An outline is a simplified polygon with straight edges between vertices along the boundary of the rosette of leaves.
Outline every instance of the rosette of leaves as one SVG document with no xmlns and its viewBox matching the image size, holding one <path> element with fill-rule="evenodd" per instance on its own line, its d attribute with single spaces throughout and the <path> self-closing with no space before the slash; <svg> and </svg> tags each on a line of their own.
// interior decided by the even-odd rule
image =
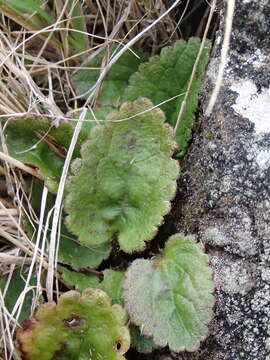
<svg viewBox="0 0 270 360">
<path fill-rule="evenodd" d="M 204 339 L 208 333 L 207 326 L 213 315 L 212 310 L 214 299 L 212 293 L 214 289 L 211 270 L 208 264 L 208 259 L 202 250 L 202 246 L 196 242 L 192 236 L 185 237 L 177 234 L 170 238 L 166 244 L 162 255 L 150 260 L 138 259 L 133 262 L 127 271 L 124 286 L 124 296 L 125 306 L 133 323 L 140 327 L 142 334 L 153 337 L 154 344 L 163 347 L 168 345 L 170 349 L 177 352 L 186 350 L 193 351 L 199 347 L 200 341 Z"/>
<path fill-rule="evenodd" d="M 16 336 L 23 358 L 27 360 L 34 360 L 38 359 L 43 360 L 61 359 L 74 360 L 119 360 L 124 359 L 123 354 L 128 350 L 130 343 L 129 332 L 125 324 L 127 319 L 125 311 L 120 305 L 111 305 L 111 301 L 107 294 L 98 289 L 91 289 L 89 288 L 80 293 L 76 291 L 70 291 L 62 295 L 59 299 L 58 304 L 51 302 L 42 305 L 37 311 L 35 318 L 28 319 L 19 330 L 17 330 Z"/>
<path fill-rule="evenodd" d="M 9 154 L 11 156 L 26 163 L 36 166 L 41 174 L 50 190 L 55 193 L 57 190 L 67 150 L 70 144 L 74 129 L 70 123 L 62 123 L 56 128 L 50 125 L 46 119 L 36 117 L 34 118 L 21 118 L 8 121 L 5 126 L 5 132 L 6 142 Z M 86 140 L 88 133 L 85 131 L 81 131 L 77 144 L 76 144 L 73 156 L 74 158 L 79 156 L 81 144 Z"/>
<path fill-rule="evenodd" d="M 185 95 L 193 68 L 201 44 L 199 38 L 192 38 L 187 42 L 182 40 L 178 41 L 172 46 L 163 48 L 159 56 L 151 57 L 148 62 L 140 65 L 138 71 L 131 76 L 129 83 L 124 96 L 124 100 L 133 101 L 141 96 L 149 98 L 155 105 L 157 105 L 178 95 L 180 96 L 167 102 L 159 107 L 165 112 L 167 120 L 172 126 L 175 126 L 179 111 L 181 105 Z M 191 138 L 194 116 L 198 103 L 198 95 L 205 68 L 208 62 L 210 47 L 210 41 L 206 41 L 203 50 L 196 68 L 196 72 L 187 98 L 181 121 L 176 133 L 176 137 L 179 147 L 179 155 L 184 155 L 188 143 Z"/>
<path fill-rule="evenodd" d="M 112 106 L 117 107 L 121 104 L 123 95 L 129 79 L 132 74 L 137 71 L 140 64 L 148 59 L 145 53 L 140 52 L 136 52 L 126 51 L 111 68 L 108 72 L 99 90 L 98 100 L 96 105 L 99 106 L 114 105 Z M 72 77 L 72 81 L 77 95 L 82 95 L 82 98 L 87 98 L 89 94 L 83 95 L 84 94 L 95 85 L 100 75 L 102 68 L 105 67 L 111 57 L 117 53 L 122 48 L 114 46 L 112 46 L 104 49 L 97 54 L 86 66 L 86 68 L 78 70 Z"/>
<path fill-rule="evenodd" d="M 82 158 L 80 164 L 76 163 L 74 176 L 70 178 L 66 186 L 67 194 L 65 204 L 65 209 L 68 214 L 66 223 L 69 230 L 77 236 L 79 242 L 86 246 L 98 245 L 116 237 L 122 250 L 129 253 L 143 249 L 146 241 L 152 239 L 157 230 L 157 226 L 161 224 L 164 216 L 170 209 L 170 201 L 174 196 L 179 168 L 177 162 L 171 158 L 176 147 L 172 129 L 165 121 L 165 117 L 162 111 L 158 109 L 152 110 L 152 103 L 147 99 L 142 98 L 132 103 L 124 103 L 119 112 L 110 113 L 104 126 L 96 126 L 92 131 L 89 140 L 82 147 L 81 154 Z"/>
</svg>

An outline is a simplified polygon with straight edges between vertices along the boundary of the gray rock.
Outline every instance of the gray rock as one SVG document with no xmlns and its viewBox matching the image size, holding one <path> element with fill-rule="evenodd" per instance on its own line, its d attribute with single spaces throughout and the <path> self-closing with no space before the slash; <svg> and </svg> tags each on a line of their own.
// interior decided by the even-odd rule
<svg viewBox="0 0 270 360">
<path fill-rule="evenodd" d="M 223 33 L 225 1 L 221 3 L 221 27 L 218 33 L 201 96 L 201 113 L 190 148 L 183 162 L 179 186 L 178 200 L 174 214 L 179 219 L 176 227 L 179 232 L 194 233 L 205 246 L 211 260 L 216 286 L 216 300 L 215 317 L 210 326 L 210 335 L 197 352 L 170 356 L 185 360 L 270 360 L 270 170 L 270 13 L 270 2 L 266 0 L 237 0 L 236 5 L 230 51 L 222 88 L 212 114 L 208 119 L 204 115 L 216 78 Z"/>
</svg>

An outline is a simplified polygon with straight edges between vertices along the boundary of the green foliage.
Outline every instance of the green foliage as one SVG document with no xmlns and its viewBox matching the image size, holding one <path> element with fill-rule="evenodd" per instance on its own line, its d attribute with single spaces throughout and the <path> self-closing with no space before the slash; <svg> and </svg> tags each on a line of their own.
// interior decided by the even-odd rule
<svg viewBox="0 0 270 360">
<path fill-rule="evenodd" d="M 64 162 L 65 154 L 70 144 L 73 132 L 73 126 L 68 123 L 63 123 L 57 128 L 50 126 L 47 120 L 40 118 L 20 118 L 15 120 L 11 120 L 6 124 L 5 131 L 7 145 L 9 154 L 13 157 L 24 162 L 31 164 L 39 168 L 40 173 L 44 178 L 49 188 L 53 192 L 57 192 L 58 184 L 60 178 Z M 74 154 L 74 158 L 79 156 L 81 144 L 87 137 L 87 131 L 82 131 L 75 148 Z"/>
<path fill-rule="evenodd" d="M 130 51 L 126 51 L 120 58 L 111 68 L 103 82 L 98 99 L 98 106 L 111 105 L 118 107 L 121 104 L 123 95 L 129 79 L 132 74 L 138 69 L 139 64 L 147 59 L 146 55 L 141 52 L 139 52 L 137 56 Z M 80 69 L 73 75 L 72 79 L 77 95 L 81 95 L 85 93 L 94 86 L 101 72 L 101 70 L 108 62 L 110 57 L 115 54 L 121 49 L 114 46 L 113 47 L 104 49 L 91 60 L 87 65 L 90 69 Z M 88 95 L 82 97 L 87 99 Z"/>
<path fill-rule="evenodd" d="M 152 260 L 138 259 L 133 262 L 127 272 L 124 287 L 124 298 L 126 307 L 132 322 L 139 326 L 143 335 L 152 336 L 154 343 L 159 346 L 164 346 L 168 344 L 171 350 L 178 352 L 184 350 L 193 351 L 197 349 L 200 343 L 207 335 L 207 325 L 212 317 L 212 307 L 215 299 L 212 294 L 214 287 L 211 277 L 211 270 L 208 264 L 208 258 L 202 251 L 201 245 L 196 243 L 193 237 L 184 237 L 179 234 L 173 236 L 167 241 L 163 254 Z"/>
<path fill-rule="evenodd" d="M 99 245 L 117 236 L 121 249 L 129 253 L 144 249 L 144 242 L 151 239 L 156 232 L 164 216 L 170 209 L 170 201 L 174 195 L 176 187 L 176 179 L 178 175 L 178 165 L 176 161 L 171 159 L 175 146 L 172 130 L 169 125 L 164 124 L 165 118 L 162 112 L 158 109 L 147 111 L 153 107 L 148 99 L 139 99 L 133 103 L 124 103 L 119 112 L 111 113 L 104 126 L 96 126 L 91 133 L 89 141 L 84 144 L 81 151 L 82 161 L 81 166 L 76 166 L 75 174 L 69 181 L 66 188 L 67 194 L 65 205 L 66 212 L 68 213 L 67 222 L 68 229 L 77 236 L 80 243 L 87 246 Z M 126 121 L 114 122 L 115 120 L 130 118 Z"/>
<path fill-rule="evenodd" d="M 112 304 L 118 304 L 123 305 L 122 293 L 123 293 L 122 285 L 124 280 L 124 273 L 120 271 L 117 271 L 109 269 L 103 271 L 103 280 L 99 282 L 99 278 L 95 275 L 90 273 L 75 272 L 59 266 L 59 271 L 61 272 L 63 280 L 68 286 L 72 286 L 77 290 L 81 291 L 89 287 L 98 288 L 104 291 L 109 295 L 112 300 Z"/>
<path fill-rule="evenodd" d="M 184 97 L 195 61 L 200 47 L 200 40 L 197 38 L 191 38 L 188 42 L 182 41 L 178 41 L 173 46 L 162 48 L 160 56 L 151 57 L 148 62 L 140 65 L 138 72 L 131 76 L 126 92 L 124 96 L 124 100 L 132 101 L 142 96 L 148 98 L 156 105 L 177 95 L 183 94 L 179 97 L 160 106 L 161 109 L 165 112 L 167 120 L 172 126 L 175 126 L 179 110 Z M 179 147 L 179 154 L 183 155 L 186 149 L 188 143 L 191 138 L 194 116 L 198 103 L 198 94 L 201 82 L 203 78 L 205 68 L 208 60 L 210 47 L 210 42 L 207 41 L 199 61 L 196 72 L 190 91 L 180 125 L 176 133 L 176 137 Z"/>
<path fill-rule="evenodd" d="M 20 268 L 16 269 L 13 273 L 6 293 L 4 299 L 5 305 L 9 312 L 12 312 L 16 303 L 19 298 L 25 287 L 25 282 L 28 275 L 29 267 L 25 268 Z M 31 311 L 33 298 L 35 294 L 34 287 L 37 285 L 36 276 L 32 275 L 29 286 L 34 288 L 26 293 L 26 294 L 18 319 L 19 323 L 23 321 L 31 315 Z M 3 294 L 7 281 L 7 277 L 0 279 L 0 288 Z"/>
<path fill-rule="evenodd" d="M 59 240 L 58 255 L 58 261 L 62 264 L 70 265 L 73 269 L 77 270 L 89 268 L 95 268 L 99 266 L 103 260 L 107 259 L 111 250 L 111 246 L 109 242 L 96 246 L 90 247 L 86 247 L 80 244 L 76 241 L 76 237 L 68 231 L 63 221 L 61 223 Z M 35 180 L 31 188 L 31 195 L 30 202 L 37 215 L 39 216 L 40 199 L 41 199 L 43 187 L 41 181 Z M 24 230 L 34 242 L 38 229 L 37 225 L 31 224 L 26 219 L 24 222 Z M 54 205 L 55 197 L 53 194 L 49 193 L 47 197 L 45 212 L 44 216 L 47 218 L 50 210 Z M 51 232 L 52 220 L 50 218 L 47 239 L 49 240 Z"/>
<path fill-rule="evenodd" d="M 58 270 L 61 274 L 61 278 L 64 283 L 69 287 L 74 287 L 75 290 L 82 291 L 88 288 L 99 288 L 99 284 L 100 284 L 99 278 L 95 275 L 90 273 L 85 273 L 72 271 L 62 266 L 58 266 Z"/>
<path fill-rule="evenodd" d="M 48 5 L 44 6 L 44 0 L 0 0 L 0 10 L 7 16 L 14 20 L 28 29 L 41 29 L 49 25 L 54 25 L 58 16 Z M 65 32 L 65 37 L 72 47 L 71 55 L 74 51 L 74 48 L 77 51 L 84 51 L 88 49 L 88 36 L 82 32 L 87 32 L 85 17 L 82 10 L 82 5 L 78 2 L 75 3 L 73 0 L 68 0 L 66 11 L 68 12 L 69 24 L 69 33 Z M 54 45 L 58 45 L 58 49 L 62 44 L 52 32 L 46 32 L 46 31 L 41 34 L 47 37 L 49 33 Z"/>
<path fill-rule="evenodd" d="M 111 250 L 111 246 L 109 242 L 104 243 L 98 246 L 86 247 L 78 243 L 72 234 L 69 233 L 64 224 L 62 224 L 61 228 L 61 232 L 59 246 L 58 255 L 58 259 L 60 263 L 70 265 L 73 269 L 77 270 L 87 268 L 95 268 L 99 266 L 101 262 L 109 256 Z"/>
<path fill-rule="evenodd" d="M 64 294 L 60 297 L 57 305 L 53 302 L 46 303 L 38 309 L 35 318 L 30 318 L 24 323 L 22 328 L 17 331 L 16 337 L 25 360 L 50 360 L 54 359 L 69 360 L 119 360 L 124 359 L 123 354 L 128 350 L 130 341 L 128 329 L 125 325 L 126 321 L 126 314 L 123 308 L 118 305 L 111 305 L 110 299 L 103 291 L 96 289 L 86 289 L 81 293 L 74 291 L 70 291 Z"/>
<path fill-rule="evenodd" d="M 140 330 L 139 327 L 138 327 L 134 325 L 130 325 L 130 326 L 131 346 L 135 348 L 138 352 L 148 354 L 152 352 L 155 347 L 155 346 L 151 337 L 147 337 L 142 335 Z"/>
<path fill-rule="evenodd" d="M 109 269 L 103 271 L 103 279 L 101 282 L 95 274 L 89 273 L 75 272 L 63 267 L 58 267 L 58 271 L 60 271 L 63 282 L 69 287 L 73 287 L 77 290 L 82 291 L 87 288 L 91 287 L 100 289 L 104 291 L 109 295 L 111 299 L 113 304 L 119 304 L 124 306 L 123 295 L 123 285 L 125 276 L 122 271 L 117 271 Z M 152 338 L 146 337 L 141 334 L 139 328 L 134 325 L 130 325 L 131 346 L 136 348 L 138 352 L 145 353 L 151 353 L 154 347 L 154 344 Z"/>
</svg>

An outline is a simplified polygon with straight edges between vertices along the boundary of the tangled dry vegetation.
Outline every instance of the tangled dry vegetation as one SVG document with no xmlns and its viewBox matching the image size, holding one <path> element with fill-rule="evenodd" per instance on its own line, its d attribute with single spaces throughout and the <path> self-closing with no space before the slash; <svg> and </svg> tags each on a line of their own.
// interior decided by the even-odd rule
<svg viewBox="0 0 270 360">
<path fill-rule="evenodd" d="M 85 108 L 91 109 L 97 100 L 103 78 L 115 59 L 107 59 L 101 70 L 101 76 L 96 84 L 89 92 L 87 100 L 83 100 L 75 94 L 70 77 L 80 69 L 84 68 L 86 63 L 103 49 L 107 49 L 113 44 L 120 45 L 124 51 L 128 51 L 129 46 L 154 54 L 159 53 L 160 49 L 178 39 L 192 35 L 203 36 L 210 9 L 204 1 L 188 1 L 144 0 L 126 0 L 44 1 L 35 2 L 40 5 L 27 8 L 27 1 L 0 1 L 1 18 L 0 49 L 0 119 L 18 118 L 26 116 L 47 118 L 53 125 L 61 122 L 77 120 L 77 115 Z M 44 294 L 51 289 L 57 294 L 60 290 L 53 264 L 57 262 L 57 232 L 55 236 L 55 243 L 46 244 L 46 219 L 42 218 L 46 204 L 47 191 L 44 187 L 39 212 L 30 201 L 33 178 L 40 178 L 39 172 L 34 168 L 9 156 L 5 141 L 5 129 L 3 120 L 0 125 L 2 149 L 0 156 L 0 278 L 5 277 L 9 279 L 0 293 L 1 321 L 1 338 L 0 353 L 4 359 L 21 359 L 15 349 L 13 338 L 26 297 L 29 292 L 35 292 L 34 300 L 31 305 L 32 312 L 37 307 L 40 294 Z M 8 282 L 18 265 L 30 264 L 30 271 L 26 279 L 21 272 L 25 285 L 11 312 L 6 306 L 5 297 L 8 287 L 13 285 Z M 25 219 L 38 229 L 38 241 L 33 243 L 31 237 L 24 230 Z M 62 210 L 60 194 L 56 199 L 54 217 L 58 217 Z M 37 285 L 33 287 L 30 282 L 31 273 L 37 277 Z M 48 269 L 47 281 L 44 280 L 42 269 Z M 195 26 L 188 23 L 196 13 Z M 59 188 L 64 187 L 64 176 Z M 196 12 L 200 6 L 200 15 Z M 39 227 L 40 221 L 45 227 Z"/>
</svg>

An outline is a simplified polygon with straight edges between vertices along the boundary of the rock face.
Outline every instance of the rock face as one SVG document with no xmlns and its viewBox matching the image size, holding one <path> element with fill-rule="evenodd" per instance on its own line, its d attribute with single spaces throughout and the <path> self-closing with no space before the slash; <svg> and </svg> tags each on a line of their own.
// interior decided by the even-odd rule
<svg viewBox="0 0 270 360">
<path fill-rule="evenodd" d="M 210 327 L 210 335 L 197 353 L 177 355 L 177 359 L 224 360 L 270 360 L 270 160 L 270 43 L 269 39 L 270 27 L 270 4 L 268 0 L 237 0 L 229 56 L 223 86 L 213 112 L 209 119 L 204 115 L 216 78 L 222 41 L 226 2 L 221 2 L 221 27 L 216 39 L 204 87 L 201 94 L 202 112 L 188 153 L 184 161 L 180 182 L 179 205 L 175 212 L 180 213 L 180 219 L 177 225 L 177 231 L 196 234 L 200 241 L 204 243 L 213 267 L 216 286 L 216 315 Z"/>
</svg>

